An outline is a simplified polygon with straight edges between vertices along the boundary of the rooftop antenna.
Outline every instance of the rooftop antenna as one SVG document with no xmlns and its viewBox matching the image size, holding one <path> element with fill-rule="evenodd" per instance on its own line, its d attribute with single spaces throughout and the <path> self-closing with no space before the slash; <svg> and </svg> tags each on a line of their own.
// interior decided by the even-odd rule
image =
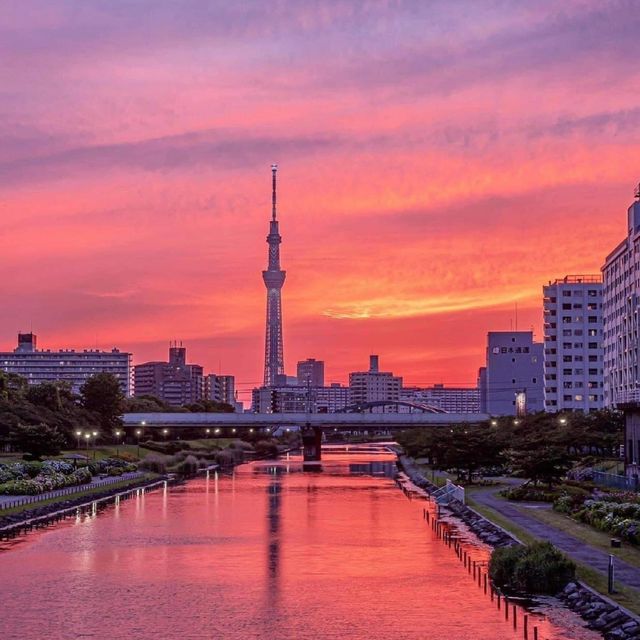
<svg viewBox="0 0 640 640">
<path fill-rule="evenodd" d="M 518 329 L 518 304 L 516 300 L 515 305 L 515 330 L 517 333 Z"/>
<path fill-rule="evenodd" d="M 276 222 L 276 176 L 278 167 L 276 163 L 271 165 L 272 175 L 272 220 Z"/>
</svg>

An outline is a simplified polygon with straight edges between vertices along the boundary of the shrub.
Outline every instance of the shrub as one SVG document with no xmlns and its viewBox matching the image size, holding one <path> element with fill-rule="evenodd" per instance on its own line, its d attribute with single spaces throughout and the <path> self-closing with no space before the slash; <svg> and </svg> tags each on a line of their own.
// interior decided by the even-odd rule
<svg viewBox="0 0 640 640">
<path fill-rule="evenodd" d="M 167 457 L 161 454 L 151 453 L 146 456 L 139 464 L 139 468 L 160 474 L 166 473 L 167 464 L 168 460 Z"/>
<path fill-rule="evenodd" d="M 178 473 L 182 475 L 188 476 L 195 475 L 198 469 L 198 461 L 193 455 L 188 455 L 183 461 L 178 464 L 177 469 Z"/>
<path fill-rule="evenodd" d="M 553 595 L 559 592 L 569 582 L 575 578 L 575 564 L 549 542 L 538 542 L 524 547 L 497 548 L 492 555 L 489 566 L 490 577 L 497 586 L 521 593 L 532 594 L 544 594 Z"/>
</svg>

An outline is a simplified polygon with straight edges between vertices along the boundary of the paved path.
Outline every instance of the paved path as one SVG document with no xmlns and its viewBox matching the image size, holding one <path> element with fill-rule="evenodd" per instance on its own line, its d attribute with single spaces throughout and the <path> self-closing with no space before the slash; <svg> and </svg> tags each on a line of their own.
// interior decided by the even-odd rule
<svg viewBox="0 0 640 640">
<path fill-rule="evenodd" d="M 522 529 L 539 539 L 549 541 L 577 562 L 588 566 L 600 572 L 606 576 L 608 572 L 609 554 L 599 549 L 589 545 L 569 534 L 540 521 L 528 514 L 525 510 L 513 503 L 502 499 L 495 494 L 501 489 L 493 487 L 480 490 L 472 494 L 472 498 L 479 503 L 496 511 Z M 615 570 L 615 581 L 640 590 L 640 568 L 635 567 L 616 557 L 614 562 Z"/>
<path fill-rule="evenodd" d="M 12 496 L 4 495 L 0 495 L 0 509 L 4 505 L 15 501 L 30 498 L 36 502 L 64 495 L 68 495 L 89 489 L 104 486 L 108 487 L 110 485 L 125 480 L 135 479 L 144 475 L 142 472 L 126 472 L 120 476 L 116 476 L 105 478 L 93 477 L 91 482 L 84 484 L 51 491 L 44 494 L 33 496 L 16 495 Z"/>
</svg>

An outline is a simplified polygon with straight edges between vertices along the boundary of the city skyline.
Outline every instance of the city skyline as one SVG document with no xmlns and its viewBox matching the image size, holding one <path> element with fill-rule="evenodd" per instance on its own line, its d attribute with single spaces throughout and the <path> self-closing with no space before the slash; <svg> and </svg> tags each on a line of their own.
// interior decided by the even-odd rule
<svg viewBox="0 0 640 640">
<path fill-rule="evenodd" d="M 328 381 L 343 381 L 371 353 L 381 353 L 390 370 L 402 373 L 408 383 L 474 384 L 487 330 L 509 329 L 518 302 L 519 326 L 543 335 L 539 299 L 542 284 L 566 273 L 597 273 L 605 260 L 601 247 L 615 247 L 636 178 L 633 160 L 638 143 L 635 68 L 628 54 L 636 40 L 626 4 L 585 3 L 559 11 L 545 3 L 505 10 L 503 4 L 378 8 L 366 11 L 356 2 L 319 11 L 304 7 L 271 10 L 247 9 L 240 26 L 231 7 L 216 15 L 217 23 L 194 3 L 188 27 L 166 7 L 146 17 L 147 51 L 136 47 L 137 11 L 132 7 L 128 21 L 117 21 L 95 4 L 73 19 L 63 1 L 38 14 L 1 9 L 6 31 L 0 50 L 8 63 L 2 76 L 7 95 L 1 128 L 2 236 L 14 238 L 3 257 L 11 277 L 3 286 L 11 302 L 0 319 L 0 347 L 11 350 L 16 332 L 33 328 L 49 347 L 118 347 L 142 362 L 159 357 L 170 339 L 181 338 L 207 370 L 234 373 L 244 388 L 261 383 L 264 345 L 263 224 L 269 203 L 264 170 L 275 157 L 288 178 L 280 193 L 287 219 L 287 287 L 284 316 L 289 374 L 295 362 L 311 356 L 326 361 Z M 98 67 L 102 81 L 98 89 L 91 81 Z M 92 48 L 86 53 L 87 33 L 92 33 Z M 135 54 L 141 66 L 127 66 Z"/>
</svg>

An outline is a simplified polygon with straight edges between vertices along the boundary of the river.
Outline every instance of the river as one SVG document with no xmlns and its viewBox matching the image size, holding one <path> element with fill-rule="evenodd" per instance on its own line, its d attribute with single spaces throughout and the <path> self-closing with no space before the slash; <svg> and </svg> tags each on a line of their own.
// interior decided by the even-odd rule
<svg viewBox="0 0 640 640">
<path fill-rule="evenodd" d="M 522 617 L 516 630 L 466 572 L 453 551 L 436 536 L 422 517 L 427 502 L 407 499 L 393 481 L 394 459 L 390 454 L 325 454 L 322 473 L 303 472 L 300 459 L 244 464 L 229 474 L 211 474 L 170 489 L 150 492 L 93 514 L 87 513 L 0 545 L 0 639 L 86 638 L 270 640 L 370 639 L 375 640 L 510 640 L 523 638 Z M 539 627 L 539 640 L 578 640 L 600 637 L 575 627 L 575 619 L 559 610 L 553 622 L 541 616 L 530 617 L 529 638 L 534 624 Z M 489 551 L 470 540 L 467 549 L 479 563 L 487 560 Z"/>
</svg>

